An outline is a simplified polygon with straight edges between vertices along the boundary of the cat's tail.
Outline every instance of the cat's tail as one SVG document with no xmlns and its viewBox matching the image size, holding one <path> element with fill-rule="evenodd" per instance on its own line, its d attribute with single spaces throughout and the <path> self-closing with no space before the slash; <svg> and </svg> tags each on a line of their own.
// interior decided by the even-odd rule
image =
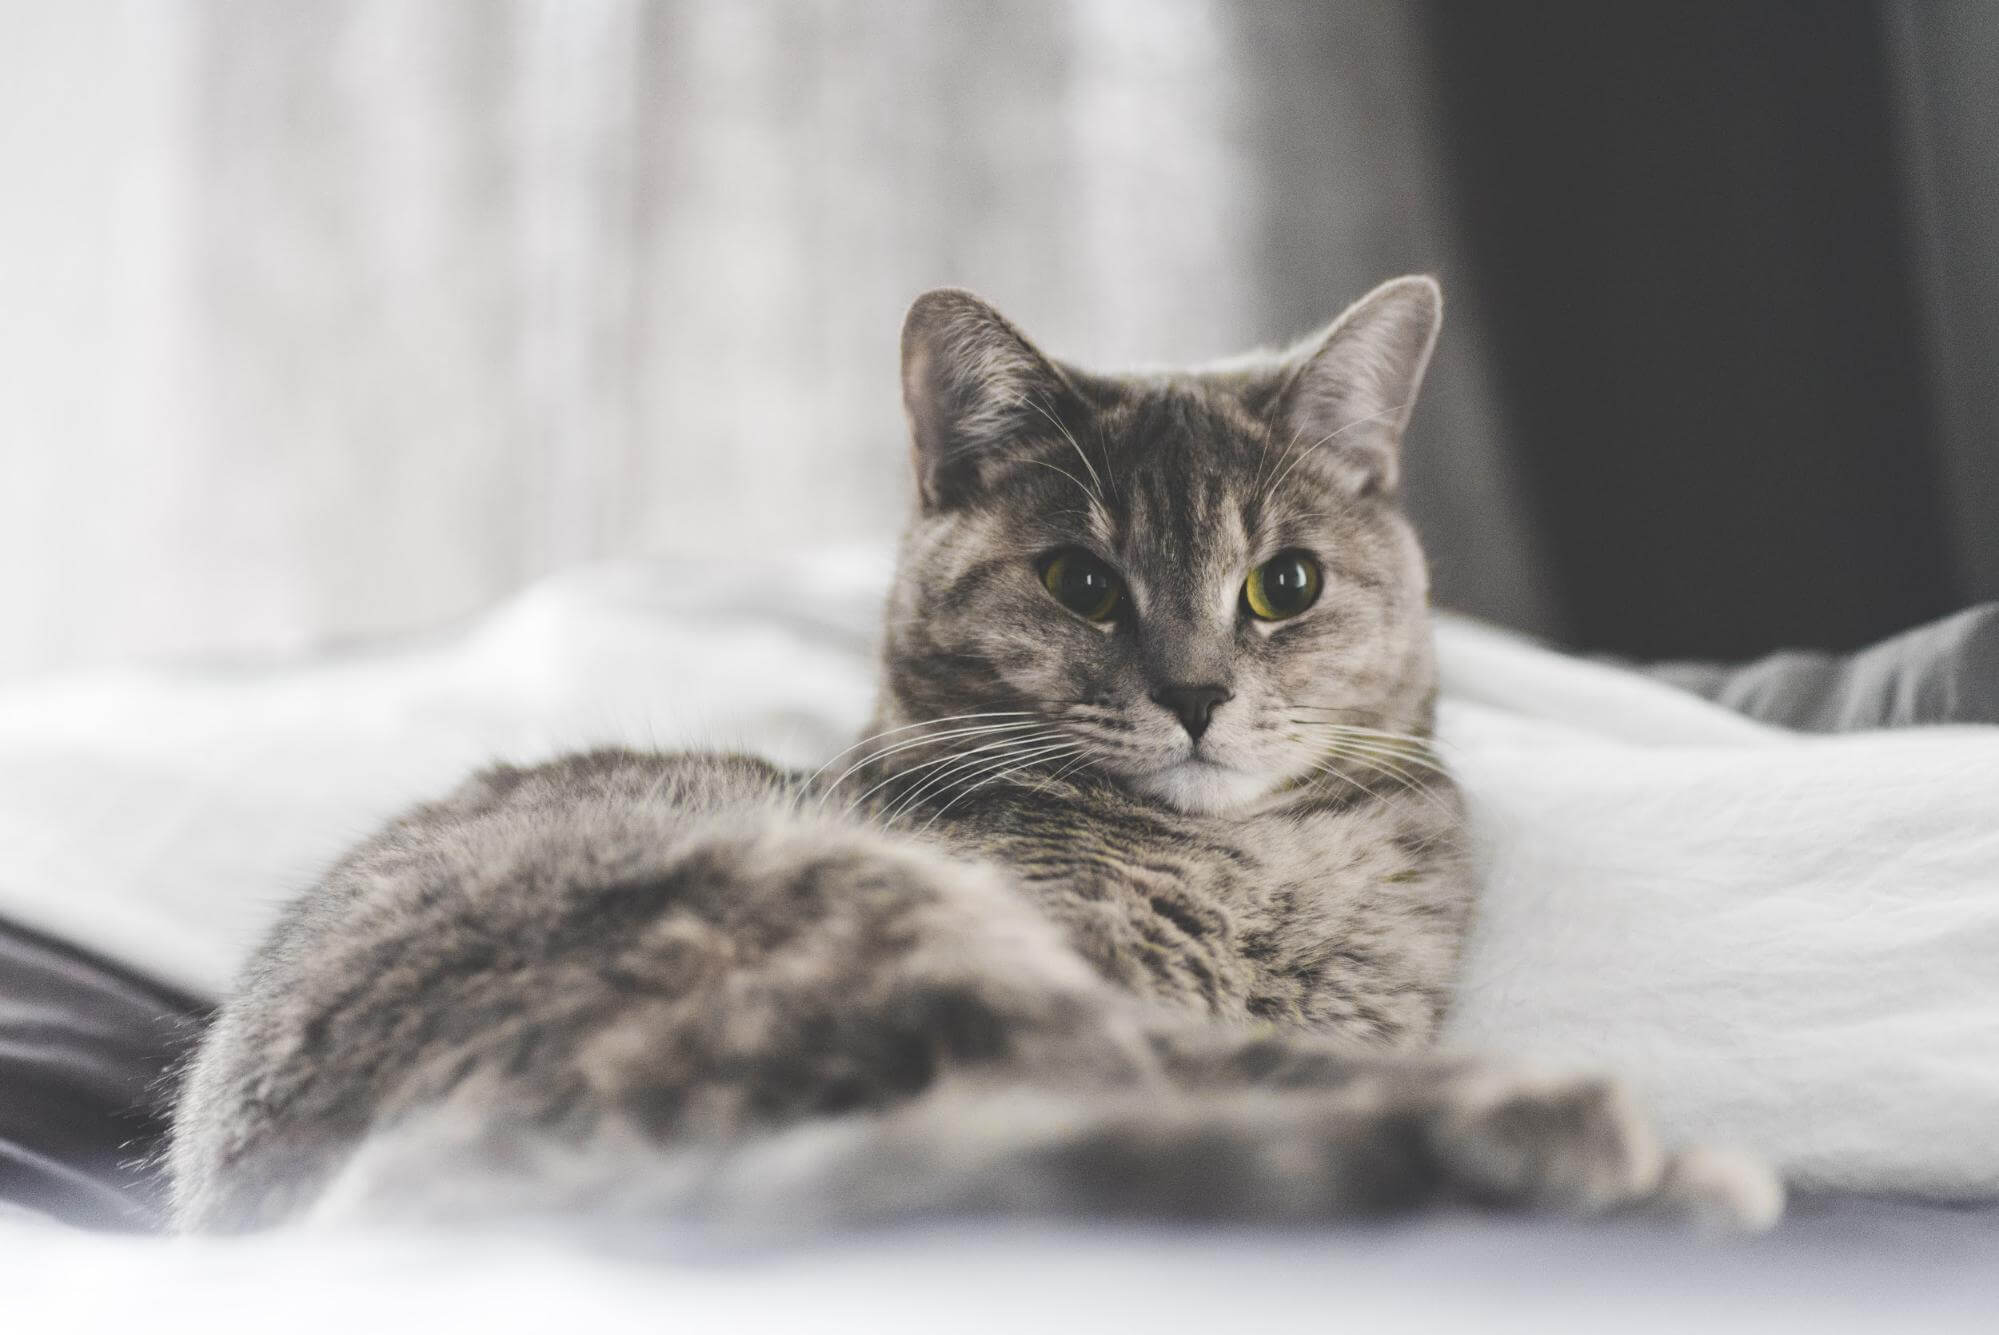
<svg viewBox="0 0 1999 1335">
<path fill-rule="evenodd" d="M 311 1222 L 459 1223 L 537 1217 L 680 1226 L 725 1239 L 759 1240 L 932 1217 L 1015 1216 L 1295 1224 L 1374 1216 L 1450 1202 L 1590 1215 L 1627 1211 L 1679 1216 L 1711 1228 L 1767 1228 L 1781 1212 L 1783 1193 L 1776 1179 L 1752 1160 L 1714 1150 L 1664 1154 L 1612 1085 L 1567 1081 L 1527 1094 L 1513 1088 L 1480 1105 L 1387 1108 L 1364 1099 L 1254 1090 L 1148 1096 L 1064 1095 L 1019 1088 L 944 1090 L 890 1112 L 812 1122 L 723 1150 L 668 1150 L 628 1140 L 602 1140 L 584 1149 L 486 1127 L 417 1126 L 365 1146 L 322 1197 Z"/>
</svg>

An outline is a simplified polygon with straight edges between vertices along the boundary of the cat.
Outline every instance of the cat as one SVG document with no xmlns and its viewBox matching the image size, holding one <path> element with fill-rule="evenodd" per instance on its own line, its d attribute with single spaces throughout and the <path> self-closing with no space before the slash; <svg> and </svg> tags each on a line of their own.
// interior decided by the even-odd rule
<svg viewBox="0 0 1999 1335">
<path fill-rule="evenodd" d="M 1668 1210 L 1745 1226 L 1773 1220 L 1781 1193 L 1759 1165 L 1716 1151 L 1666 1152 L 1617 1085 L 1543 1077 L 1426 1050 L 1444 1017 L 1476 890 L 1459 796 L 1429 744 L 1435 695 L 1425 560 L 1398 498 L 1400 444 L 1442 320 L 1436 282 L 1411 276 L 1382 285 L 1302 344 L 1189 372 L 1104 376 L 1051 360 L 980 298 L 940 289 L 913 304 L 901 345 L 916 494 L 886 612 L 878 713 L 864 740 L 812 776 L 737 755 L 604 751 L 482 773 L 364 842 L 283 915 L 221 1010 L 183 1081 L 168 1161 L 179 1228 L 231 1232 L 302 1220 L 595 1213 L 766 1228 L 832 1226 L 934 1211 L 1298 1222 L 1449 1203 L 1571 1211 Z"/>
</svg>

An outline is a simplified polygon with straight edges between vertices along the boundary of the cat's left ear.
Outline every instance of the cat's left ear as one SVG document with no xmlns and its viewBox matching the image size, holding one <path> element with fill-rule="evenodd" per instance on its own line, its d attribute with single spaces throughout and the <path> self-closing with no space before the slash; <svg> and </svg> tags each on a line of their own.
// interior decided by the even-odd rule
<svg viewBox="0 0 1999 1335">
<path fill-rule="evenodd" d="M 1276 422 L 1281 424 L 1280 440 L 1292 444 L 1302 442 L 1324 451 L 1336 474 L 1356 495 L 1394 492 L 1398 484 L 1400 443 L 1434 348 L 1442 318 L 1442 291 L 1435 280 L 1423 274 L 1389 280 L 1353 304 L 1324 332 L 1299 344 L 1287 358 L 1288 370 L 1279 392 Z"/>
<path fill-rule="evenodd" d="M 937 289 L 919 296 L 906 317 L 902 338 L 902 385 L 921 502 L 926 509 L 949 509 L 971 498 L 1009 464 L 1022 437 L 1059 429 L 1076 396 L 1065 374 L 989 304 L 963 289 Z"/>
</svg>

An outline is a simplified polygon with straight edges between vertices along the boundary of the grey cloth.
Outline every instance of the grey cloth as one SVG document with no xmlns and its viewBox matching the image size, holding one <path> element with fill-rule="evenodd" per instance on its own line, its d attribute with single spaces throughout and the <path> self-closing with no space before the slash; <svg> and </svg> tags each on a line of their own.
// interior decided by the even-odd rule
<svg viewBox="0 0 1999 1335">
<path fill-rule="evenodd" d="M 143 1230 L 156 1224 L 154 1173 L 146 1162 L 164 1130 L 165 1073 L 199 1030 L 203 1007 L 69 945 L 0 921 L 0 1202 L 83 1226 Z"/>
<path fill-rule="evenodd" d="M 1988 603 L 1909 631 L 1849 655 L 1796 652 L 1778 653 L 1746 665 L 1668 664 L 1648 668 L 1652 674 L 1754 718 L 1799 730 L 1829 732 L 1941 723 L 1999 723 L 1999 603 Z"/>
</svg>

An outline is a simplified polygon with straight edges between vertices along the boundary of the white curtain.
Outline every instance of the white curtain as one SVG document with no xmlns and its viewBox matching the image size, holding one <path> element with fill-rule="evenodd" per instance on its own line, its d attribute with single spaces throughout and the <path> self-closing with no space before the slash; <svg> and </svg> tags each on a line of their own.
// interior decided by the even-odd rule
<svg viewBox="0 0 1999 1335">
<path fill-rule="evenodd" d="M 1302 332 L 1380 278 L 1410 268 L 1451 269 L 1443 181 L 1429 141 L 1422 46 L 1408 5 L 1214 1 L 602 0 L 0 0 L 0 605 L 0 675 L 162 655 L 260 654 L 427 624 L 473 610 L 545 571 L 611 554 L 784 546 L 893 530 L 906 498 L 895 362 L 901 310 L 924 287 L 955 282 L 988 294 L 1055 353 L 1102 366 L 1208 357 Z M 1447 599 L 1531 626 L 1546 619 L 1476 349 L 1476 296 L 1463 290 L 1409 470 Z"/>
</svg>

